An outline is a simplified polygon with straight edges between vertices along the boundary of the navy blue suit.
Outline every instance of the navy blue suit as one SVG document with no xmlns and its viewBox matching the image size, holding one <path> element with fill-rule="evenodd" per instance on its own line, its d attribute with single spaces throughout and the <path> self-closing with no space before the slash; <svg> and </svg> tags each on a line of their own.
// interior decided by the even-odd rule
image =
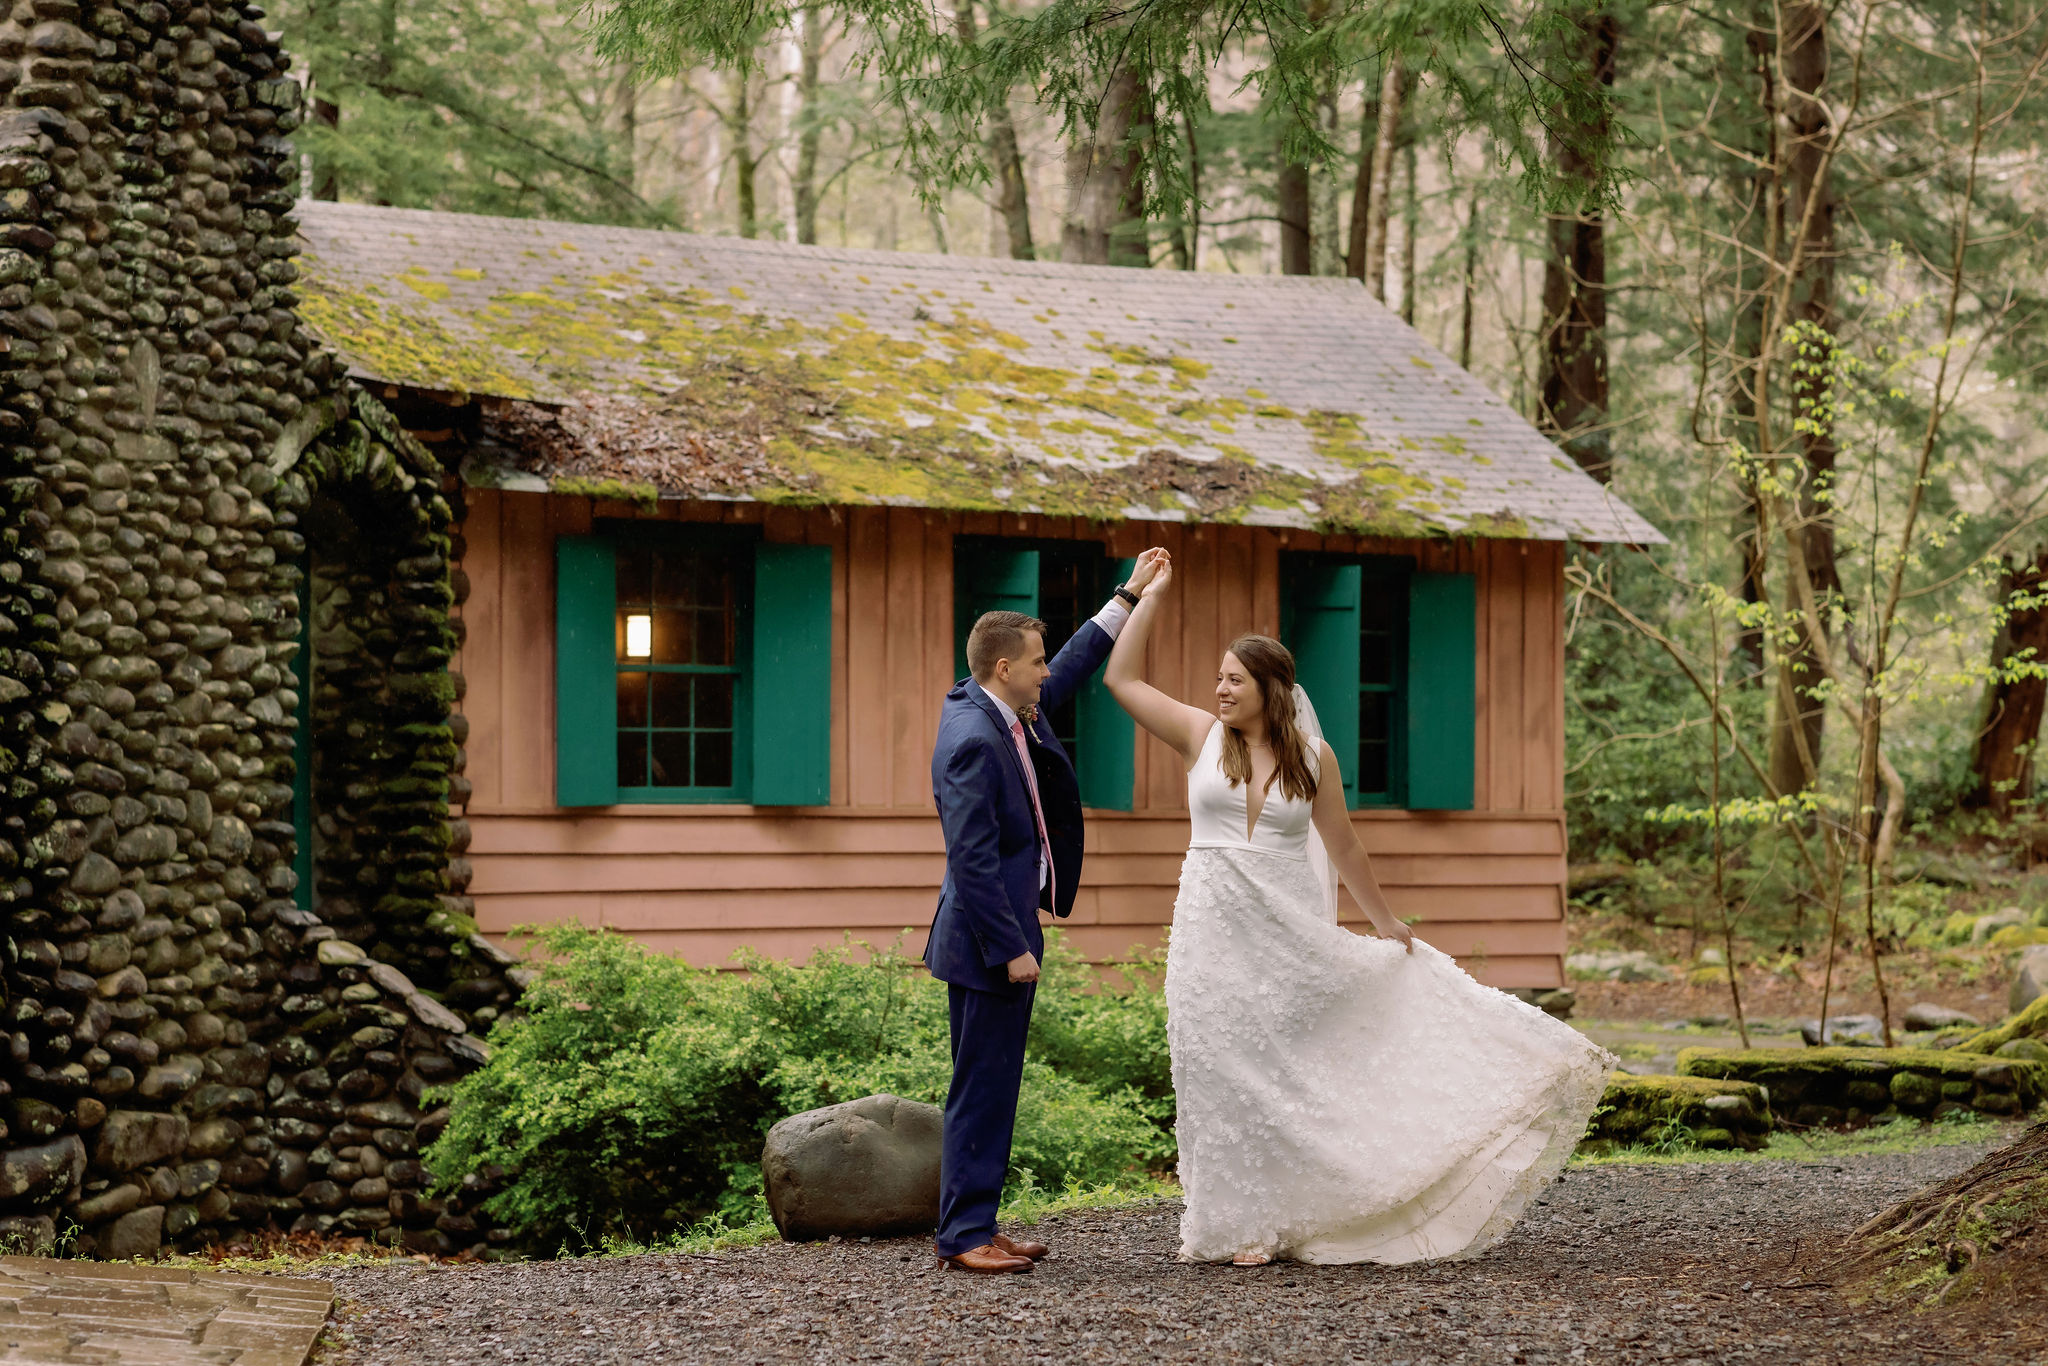
<svg viewBox="0 0 2048 1366">
<path fill-rule="evenodd" d="M 945 698 L 932 763 L 934 795 L 946 842 L 947 870 L 924 958 L 931 972 L 949 985 L 953 1071 L 944 1120 L 938 1252 L 949 1256 L 989 1242 L 1007 1169 L 1035 985 L 1009 982 L 1006 964 L 1025 953 L 1043 958 L 1044 941 L 1037 913 L 1042 907 L 1063 918 L 1071 911 L 1082 865 L 1082 809 L 1075 770 L 1045 716 L 1068 701 L 1105 660 L 1114 641 L 1092 620 L 1081 627 L 1052 661 L 1041 694 L 1039 719 L 1025 728 L 1053 857 L 1051 894 L 1041 886 L 1038 831 L 1022 762 L 996 702 L 971 678 L 957 683 Z"/>
</svg>

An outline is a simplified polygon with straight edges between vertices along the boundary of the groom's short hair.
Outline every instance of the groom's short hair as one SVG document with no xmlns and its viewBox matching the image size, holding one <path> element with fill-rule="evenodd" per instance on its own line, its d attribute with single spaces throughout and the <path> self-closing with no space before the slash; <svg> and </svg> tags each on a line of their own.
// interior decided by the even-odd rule
<svg viewBox="0 0 2048 1366">
<path fill-rule="evenodd" d="M 966 654 L 970 672 L 980 682 L 989 678 L 999 660 L 1020 658 L 1026 632 L 1037 632 L 1044 640 L 1047 630 L 1044 621 L 1016 611 L 998 610 L 982 614 L 976 621 L 968 638 Z"/>
</svg>

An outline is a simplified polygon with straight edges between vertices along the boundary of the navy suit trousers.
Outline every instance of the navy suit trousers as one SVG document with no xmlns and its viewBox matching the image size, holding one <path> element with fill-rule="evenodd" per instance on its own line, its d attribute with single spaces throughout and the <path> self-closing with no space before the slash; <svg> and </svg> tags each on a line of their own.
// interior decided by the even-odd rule
<svg viewBox="0 0 2048 1366">
<path fill-rule="evenodd" d="M 935 1248 L 941 1256 L 951 1256 L 988 1243 L 996 1230 L 996 1215 L 1009 1163 L 1027 1036 L 1035 994 L 1034 984 L 1011 992 L 996 993 L 949 985 L 949 1012 L 954 1068 L 944 1114 L 941 1169 L 940 1219 Z"/>
</svg>

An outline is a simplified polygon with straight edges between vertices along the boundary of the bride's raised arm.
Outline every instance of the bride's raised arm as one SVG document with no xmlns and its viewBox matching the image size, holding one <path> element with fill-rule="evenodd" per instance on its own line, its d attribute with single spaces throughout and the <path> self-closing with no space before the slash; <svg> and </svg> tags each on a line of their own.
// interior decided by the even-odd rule
<svg viewBox="0 0 2048 1366">
<path fill-rule="evenodd" d="M 1156 575 L 1144 588 L 1140 601 L 1119 635 L 1104 672 L 1104 682 L 1120 705 L 1145 729 L 1180 752 L 1185 766 L 1193 766 L 1216 719 L 1211 712 L 1176 701 L 1141 678 L 1145 647 L 1154 618 L 1161 611 L 1164 594 L 1172 579 L 1172 567 L 1162 551 L 1147 551 L 1163 558 Z"/>
</svg>

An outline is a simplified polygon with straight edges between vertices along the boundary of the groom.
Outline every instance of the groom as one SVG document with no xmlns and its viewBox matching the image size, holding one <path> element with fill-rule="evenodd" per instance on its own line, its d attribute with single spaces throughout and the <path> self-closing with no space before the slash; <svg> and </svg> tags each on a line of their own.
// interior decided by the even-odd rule
<svg viewBox="0 0 2048 1366">
<path fill-rule="evenodd" d="M 948 1267 L 982 1273 L 1025 1272 L 1048 1251 L 1042 1244 L 1013 1241 L 996 1232 L 996 1212 L 1008 1165 L 1030 1017 L 1043 947 L 1039 910 L 1065 917 L 1072 908 L 1082 862 L 1082 809 L 1074 766 L 1044 716 L 1066 702 L 1103 663 L 1143 589 L 1168 556 L 1161 548 L 1140 555 L 1130 581 L 1047 662 L 1043 621 L 1009 610 L 986 613 L 977 620 L 966 643 L 970 674 L 945 696 L 932 764 L 934 794 L 945 837 L 948 866 L 924 959 L 934 976 L 949 984 L 953 1074 L 944 1117 L 937 1254 Z"/>
</svg>

